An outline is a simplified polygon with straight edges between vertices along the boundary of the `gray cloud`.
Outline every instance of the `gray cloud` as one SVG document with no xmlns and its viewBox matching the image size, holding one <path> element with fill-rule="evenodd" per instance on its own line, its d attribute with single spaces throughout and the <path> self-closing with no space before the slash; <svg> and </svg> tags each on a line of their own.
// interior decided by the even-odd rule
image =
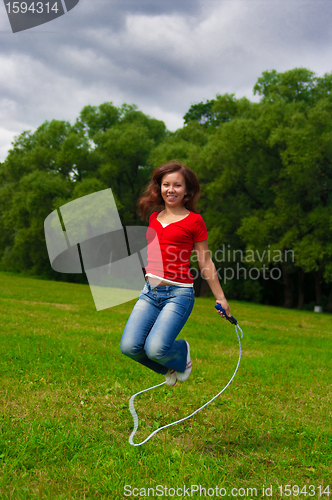
<svg viewBox="0 0 332 500">
<path fill-rule="evenodd" d="M 0 160 L 4 160 L 14 136 L 28 129 L 33 130 L 47 119 L 64 119 L 73 123 L 83 106 L 87 104 L 97 105 L 106 101 L 113 101 L 116 106 L 125 102 L 138 104 L 141 110 L 162 120 L 173 131 L 184 124 L 182 118 L 192 103 L 213 98 L 217 93 L 234 92 L 238 98 L 244 95 L 253 99 L 252 88 L 262 71 L 274 68 L 281 72 L 297 66 L 307 67 L 320 75 L 331 71 L 331 35 L 332 7 L 330 1 L 309 1 L 285 0 L 281 1 L 227 0 L 222 1 L 182 0 L 155 1 L 149 0 L 93 0 L 80 0 L 79 4 L 67 14 L 45 25 L 23 32 L 12 34 L 4 8 L 0 12 L 0 37 L 2 49 L 0 55 Z"/>
</svg>

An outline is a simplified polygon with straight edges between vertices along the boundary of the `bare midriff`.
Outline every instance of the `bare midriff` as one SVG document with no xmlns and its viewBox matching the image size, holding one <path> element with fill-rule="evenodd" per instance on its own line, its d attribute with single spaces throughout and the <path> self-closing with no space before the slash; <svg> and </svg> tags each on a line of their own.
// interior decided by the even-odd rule
<svg viewBox="0 0 332 500">
<path fill-rule="evenodd" d="M 146 277 L 146 280 L 151 284 L 154 286 L 170 286 L 170 284 L 164 281 L 161 281 L 155 278 L 151 277 Z"/>
</svg>

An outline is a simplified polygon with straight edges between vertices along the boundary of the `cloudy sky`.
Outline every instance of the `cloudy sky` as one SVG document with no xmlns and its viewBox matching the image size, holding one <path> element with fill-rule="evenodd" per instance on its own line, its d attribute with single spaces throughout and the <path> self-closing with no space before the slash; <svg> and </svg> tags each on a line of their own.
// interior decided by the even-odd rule
<svg viewBox="0 0 332 500">
<path fill-rule="evenodd" d="M 251 90 L 263 70 L 274 69 L 281 72 L 300 66 L 308 68 L 321 76 L 332 71 L 332 0 L 88 0 L 80 0 L 79 4 L 64 15 L 44 25 L 16 33 L 12 33 L 4 2 L 0 6 L 0 160 L 4 160 L 15 136 L 26 130 L 34 130 L 46 120 L 58 119 L 74 122 L 83 106 L 112 101 L 117 107 L 124 103 L 136 103 L 143 112 L 164 121 L 171 131 L 183 126 L 183 116 L 191 105 L 226 92 L 256 100 Z"/>
</svg>

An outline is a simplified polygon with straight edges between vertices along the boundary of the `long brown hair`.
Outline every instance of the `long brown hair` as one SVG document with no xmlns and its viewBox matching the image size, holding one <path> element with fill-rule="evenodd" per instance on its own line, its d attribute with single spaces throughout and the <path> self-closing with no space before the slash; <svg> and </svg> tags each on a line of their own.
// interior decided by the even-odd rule
<svg viewBox="0 0 332 500">
<path fill-rule="evenodd" d="M 138 214 L 142 220 L 148 220 L 148 217 L 154 210 L 166 206 L 161 195 L 161 183 L 164 175 L 174 172 L 180 172 L 184 177 L 187 193 L 185 197 L 184 196 L 183 206 L 194 213 L 198 213 L 196 206 L 201 194 L 199 181 L 195 173 L 186 166 L 179 160 L 174 159 L 156 168 L 149 184 L 138 200 Z"/>
</svg>

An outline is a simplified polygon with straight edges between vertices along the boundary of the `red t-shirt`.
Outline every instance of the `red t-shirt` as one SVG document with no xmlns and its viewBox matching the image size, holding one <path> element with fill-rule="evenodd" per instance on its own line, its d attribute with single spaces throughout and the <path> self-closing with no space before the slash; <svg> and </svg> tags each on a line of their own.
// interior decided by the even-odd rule
<svg viewBox="0 0 332 500">
<path fill-rule="evenodd" d="M 183 283 L 193 283 L 193 276 L 190 272 L 190 257 L 195 242 L 206 240 L 208 236 L 206 225 L 201 215 L 191 212 L 183 219 L 179 221 L 171 223 L 164 227 L 156 218 L 161 211 L 151 213 L 149 220 L 149 226 L 147 230 L 147 239 L 148 243 L 147 256 L 148 264 L 145 269 L 146 273 L 151 273 L 159 277 Z"/>
</svg>

